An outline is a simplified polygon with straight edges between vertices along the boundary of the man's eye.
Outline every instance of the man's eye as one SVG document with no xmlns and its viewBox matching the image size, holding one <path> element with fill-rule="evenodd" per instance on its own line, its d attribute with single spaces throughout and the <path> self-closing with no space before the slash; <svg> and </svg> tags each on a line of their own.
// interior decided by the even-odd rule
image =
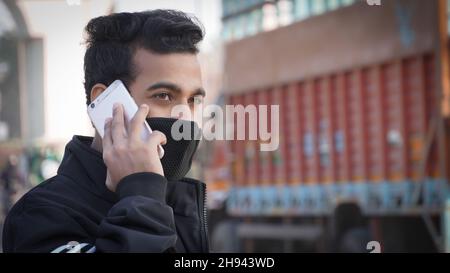
<svg viewBox="0 0 450 273">
<path fill-rule="evenodd" d="M 190 101 L 192 103 L 196 105 L 204 103 L 203 102 L 203 96 L 195 96 L 191 98 Z"/>
<path fill-rule="evenodd" d="M 169 94 L 167 93 L 159 93 L 152 96 L 152 97 L 157 99 L 162 100 L 170 101 L 171 98 Z"/>
</svg>

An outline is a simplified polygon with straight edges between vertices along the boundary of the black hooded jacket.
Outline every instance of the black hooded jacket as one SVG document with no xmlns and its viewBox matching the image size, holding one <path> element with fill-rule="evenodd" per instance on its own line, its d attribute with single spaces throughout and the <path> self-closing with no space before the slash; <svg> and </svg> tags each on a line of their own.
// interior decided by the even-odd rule
<svg viewBox="0 0 450 273">
<path fill-rule="evenodd" d="M 209 252 L 208 242 L 205 201 L 206 189 L 205 184 L 199 181 L 187 178 L 176 181 L 167 181 L 165 177 L 154 173 L 146 172 L 132 174 L 122 179 L 114 193 L 108 190 L 105 185 L 106 169 L 101 153 L 91 148 L 92 137 L 75 136 L 66 146 L 63 160 L 58 170 L 57 175 L 40 184 L 22 197 L 11 210 L 5 221 L 3 233 L 3 252 Z"/>
</svg>

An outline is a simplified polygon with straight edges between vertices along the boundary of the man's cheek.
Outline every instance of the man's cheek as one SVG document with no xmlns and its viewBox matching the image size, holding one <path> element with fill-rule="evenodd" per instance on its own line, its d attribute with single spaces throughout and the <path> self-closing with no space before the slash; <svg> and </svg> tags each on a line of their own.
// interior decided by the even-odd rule
<svg viewBox="0 0 450 273">
<path fill-rule="evenodd" d="M 163 117 L 170 118 L 170 108 L 168 107 L 163 107 L 150 104 L 148 104 L 149 108 L 149 113 L 147 117 L 149 118 L 154 117 Z"/>
</svg>

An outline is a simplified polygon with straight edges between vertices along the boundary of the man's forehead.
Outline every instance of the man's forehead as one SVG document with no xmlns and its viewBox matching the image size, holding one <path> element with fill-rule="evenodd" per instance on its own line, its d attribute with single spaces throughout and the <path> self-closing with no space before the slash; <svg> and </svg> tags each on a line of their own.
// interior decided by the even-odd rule
<svg viewBox="0 0 450 273">
<path fill-rule="evenodd" d="M 134 55 L 134 64 L 138 70 L 138 72 L 152 72 L 156 76 L 161 75 L 163 76 L 169 74 L 183 74 L 187 73 L 192 74 L 201 74 L 200 65 L 196 54 L 186 53 L 176 53 L 160 54 L 154 53 L 148 50 L 142 49 L 137 49 Z"/>
</svg>

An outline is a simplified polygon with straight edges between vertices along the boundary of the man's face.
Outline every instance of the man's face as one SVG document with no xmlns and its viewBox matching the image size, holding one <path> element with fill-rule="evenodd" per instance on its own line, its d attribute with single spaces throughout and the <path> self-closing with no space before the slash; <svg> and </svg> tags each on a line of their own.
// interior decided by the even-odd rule
<svg viewBox="0 0 450 273">
<path fill-rule="evenodd" d="M 205 93 L 202 87 L 201 69 L 196 55 L 188 53 L 156 54 L 144 49 L 138 49 L 135 54 L 133 61 L 136 69 L 136 77 L 129 87 L 131 95 L 138 105 L 146 103 L 149 107 L 149 112 L 148 117 L 169 117 L 187 119 L 193 120 L 193 113 L 194 107 L 201 107 Z M 188 107 L 191 113 L 190 116 L 179 114 L 171 115 L 172 108 L 177 105 L 183 105 Z"/>
</svg>

